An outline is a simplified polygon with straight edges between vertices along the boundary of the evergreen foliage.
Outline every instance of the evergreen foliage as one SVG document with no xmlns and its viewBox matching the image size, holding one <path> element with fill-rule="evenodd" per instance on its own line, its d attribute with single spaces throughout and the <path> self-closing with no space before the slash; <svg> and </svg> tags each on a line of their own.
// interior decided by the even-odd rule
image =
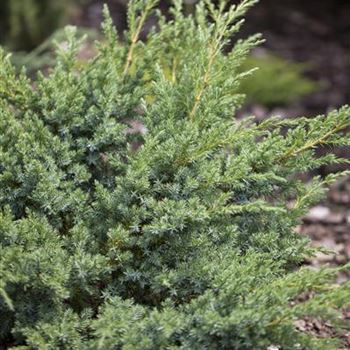
<svg viewBox="0 0 350 350">
<path fill-rule="evenodd" d="M 12 50 L 30 50 L 34 48 L 47 38 L 51 34 L 66 21 L 70 8 L 76 0 L 62 0 L 58 1 L 54 0 L 2 0 L 0 8 L 0 42 L 6 45 Z"/>
<path fill-rule="evenodd" d="M 250 55 L 241 66 L 242 71 L 248 70 L 256 67 L 260 68 L 256 72 L 242 81 L 240 90 L 247 96 L 248 102 L 258 103 L 264 106 L 271 107 L 286 105 L 294 102 L 321 88 L 321 85 L 304 76 L 304 73 L 306 68 L 305 64 L 296 63 L 290 62 L 271 53 L 267 53 L 262 55 L 256 56 Z"/>
<path fill-rule="evenodd" d="M 158 12 L 158 29 L 152 31 L 144 42 L 139 41 L 141 30 L 157 4 L 157 0 L 133 0 L 129 5 L 126 45 L 120 45 L 107 10 L 103 28 L 105 40 L 98 44 L 98 55 L 84 66 L 75 59 L 81 42 L 76 39 L 74 28 L 67 28 L 67 45 L 57 46 L 57 63 L 48 76 L 40 74 L 34 83 L 22 72 L 19 76 L 3 51 L 0 58 L 0 307 L 0 343 L 3 349 L 214 349 L 265 350 L 274 346 L 284 350 L 298 349 L 333 350 L 341 347 L 339 337 L 320 338 L 297 329 L 294 322 L 307 316 L 325 320 L 334 327 L 335 336 L 346 325 L 339 317 L 341 308 L 350 307 L 350 284 L 334 285 L 335 269 L 312 270 L 299 265 L 313 252 L 306 238 L 294 232 L 303 214 L 321 198 L 329 184 L 342 174 L 313 179 L 305 185 L 296 175 L 324 164 L 344 161 L 331 154 L 318 159 L 314 153 L 317 146 L 349 145 L 349 136 L 344 131 L 350 124 L 350 107 L 311 119 L 285 120 L 274 117 L 258 124 L 253 117 L 238 121 L 232 118 L 244 99 L 238 92 L 240 81 L 250 72 L 238 73 L 248 51 L 262 40 L 257 36 L 236 42 L 230 51 L 232 36 L 241 28 L 243 15 L 257 1 L 245 0 L 238 6 L 230 6 L 223 0 L 216 6 L 209 0 L 199 1 L 194 16 L 183 16 L 181 0 L 175 0 L 168 21 Z M 144 126 L 141 133 L 131 126 L 137 122 Z"/>
<path fill-rule="evenodd" d="M 42 43 L 30 52 L 16 52 L 11 55 L 11 62 L 16 66 L 18 71 L 25 67 L 27 75 L 34 77 L 38 71 L 46 71 L 52 68 L 56 63 L 55 50 L 58 42 L 59 44 L 64 45 L 66 37 L 66 32 L 65 27 L 58 29 Z M 84 42 L 78 55 L 82 64 L 88 59 L 83 55 L 90 54 L 89 49 L 94 50 L 94 41 L 100 37 L 98 30 L 82 27 L 76 27 L 76 38 L 79 39 L 84 37 Z"/>
</svg>

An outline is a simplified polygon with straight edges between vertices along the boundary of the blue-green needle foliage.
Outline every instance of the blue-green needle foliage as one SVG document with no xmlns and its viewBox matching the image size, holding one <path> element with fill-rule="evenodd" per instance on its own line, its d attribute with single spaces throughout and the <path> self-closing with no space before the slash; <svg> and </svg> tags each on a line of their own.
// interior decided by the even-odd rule
<svg viewBox="0 0 350 350">
<path fill-rule="evenodd" d="M 237 73 L 249 50 L 261 41 L 258 35 L 232 44 L 232 38 L 242 25 L 242 16 L 257 1 L 245 0 L 238 6 L 230 6 L 225 2 L 198 1 L 194 16 L 184 16 L 181 0 L 174 0 L 170 20 L 155 12 L 157 0 L 129 2 L 129 30 L 125 35 L 126 45 L 120 45 L 107 10 L 103 26 L 104 40 L 98 44 L 98 54 L 88 63 L 82 66 L 76 58 L 80 45 L 72 28 L 67 28 L 67 40 L 57 47 L 57 63 L 49 74 L 30 81 L 24 72 L 18 76 L 6 53 L 0 54 L 0 342 L 2 349 L 28 350 L 33 349 L 102 349 L 214 349 L 265 350 L 272 346 L 282 349 L 340 349 L 337 334 L 346 324 L 341 324 L 340 309 L 350 306 L 350 285 L 333 285 L 334 270 L 299 268 L 305 257 L 313 253 L 306 238 L 294 232 L 301 216 L 322 197 L 327 187 L 338 175 L 314 179 L 305 185 L 296 175 L 326 164 L 343 161 L 331 154 L 318 159 L 315 154 L 315 147 L 347 145 L 350 137 L 343 132 L 350 124 L 350 107 L 315 118 L 290 121 L 274 118 L 258 123 L 252 118 L 236 120 L 234 116 L 242 101 L 238 85 L 247 73 Z M 297 329 L 294 323 L 306 316 L 328 322 L 333 327 L 332 338 L 320 338 Z M 158 16 L 158 25 L 142 43 L 139 38 L 150 16 Z M 135 122 L 141 125 L 143 132 L 136 132 Z"/>
</svg>

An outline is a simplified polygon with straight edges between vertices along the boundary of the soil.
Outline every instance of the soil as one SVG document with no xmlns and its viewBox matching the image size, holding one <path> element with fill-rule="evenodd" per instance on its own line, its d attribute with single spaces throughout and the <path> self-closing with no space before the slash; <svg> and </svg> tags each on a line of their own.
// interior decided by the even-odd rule
<svg viewBox="0 0 350 350">
<path fill-rule="evenodd" d="M 329 254 L 320 253 L 308 262 L 313 266 L 318 267 L 322 265 L 327 264 L 334 266 L 338 265 L 342 265 L 350 261 L 350 183 L 348 179 L 343 179 L 331 187 L 326 200 L 310 210 L 303 220 L 303 224 L 299 228 L 300 233 L 310 236 L 312 245 L 316 247 L 324 247 L 331 252 Z M 350 279 L 350 271 L 338 274 L 337 282 L 340 283 Z"/>
</svg>

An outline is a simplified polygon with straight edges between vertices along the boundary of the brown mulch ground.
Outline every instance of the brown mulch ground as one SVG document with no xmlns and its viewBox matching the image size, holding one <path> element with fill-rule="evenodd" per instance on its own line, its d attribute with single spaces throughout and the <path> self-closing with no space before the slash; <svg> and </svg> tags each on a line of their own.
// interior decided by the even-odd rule
<svg viewBox="0 0 350 350">
<path fill-rule="evenodd" d="M 332 186 L 325 201 L 311 209 L 307 216 L 304 218 L 303 223 L 300 228 L 300 233 L 309 235 L 312 241 L 312 245 L 316 246 L 322 246 L 333 252 L 332 254 L 318 254 L 315 258 L 310 261 L 311 265 L 317 267 L 327 263 L 334 266 L 338 265 L 342 265 L 350 262 L 350 179 L 348 178 L 340 181 Z M 338 276 L 338 282 L 340 283 L 350 279 L 350 271 Z"/>
<path fill-rule="evenodd" d="M 302 224 L 299 229 L 301 234 L 305 234 L 310 236 L 312 245 L 316 247 L 323 246 L 334 253 L 328 254 L 319 253 L 307 263 L 316 268 L 326 264 L 333 266 L 343 265 L 350 262 L 350 177 L 340 181 L 332 186 L 325 201 L 314 207 L 310 211 L 305 217 Z M 350 330 L 344 330 L 338 335 L 330 324 L 310 317 L 296 321 L 295 327 L 301 331 L 320 337 L 339 337 L 343 345 L 341 349 L 350 349 Z M 337 283 L 342 283 L 350 280 L 350 271 L 339 273 L 336 278 Z M 346 321 L 350 321 L 350 310 L 344 310 L 342 318 Z"/>
</svg>

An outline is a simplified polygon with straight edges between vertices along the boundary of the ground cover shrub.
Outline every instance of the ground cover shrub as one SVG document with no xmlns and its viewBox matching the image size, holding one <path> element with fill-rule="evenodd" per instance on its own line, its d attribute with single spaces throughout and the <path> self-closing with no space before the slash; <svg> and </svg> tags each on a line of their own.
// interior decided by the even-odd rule
<svg viewBox="0 0 350 350">
<path fill-rule="evenodd" d="M 84 4 L 88 1 L 82 0 L 62 0 L 58 1 L 54 0 L 2 0 L 0 8 L 0 43 L 7 46 L 11 50 L 30 51 L 39 45 L 60 27 L 66 23 L 75 6 Z"/>
<path fill-rule="evenodd" d="M 304 97 L 320 89 L 321 85 L 305 76 L 304 74 L 307 67 L 305 64 L 290 62 L 278 56 L 267 52 L 259 55 L 250 55 L 241 66 L 241 71 L 246 71 L 255 67 L 259 68 L 256 72 L 242 81 L 240 90 L 247 96 L 247 102 L 258 103 L 264 106 L 273 108 L 273 107 L 286 105 L 295 102 Z"/>
<path fill-rule="evenodd" d="M 237 73 L 249 50 L 260 42 L 260 36 L 238 41 L 228 53 L 233 35 L 242 27 L 242 16 L 256 1 L 244 0 L 239 6 L 227 6 L 224 0 L 216 7 L 212 1 L 199 1 L 194 16 L 183 16 L 181 0 L 175 0 L 168 21 L 158 12 L 158 25 L 143 43 L 139 41 L 140 31 L 158 2 L 130 1 L 125 45 L 120 45 L 107 10 L 103 26 L 104 40 L 98 43 L 97 56 L 82 66 L 76 58 L 80 43 L 71 27 L 67 29 L 67 42 L 57 47 L 57 63 L 48 75 L 39 74 L 33 82 L 24 73 L 17 75 L 8 55 L 2 52 L 0 59 L 0 342 L 3 349 L 252 349 L 339 349 L 342 345 L 339 335 L 348 324 L 340 317 L 342 308 L 349 307 L 350 284 L 334 285 L 335 269 L 313 270 L 300 266 L 306 257 L 314 253 L 306 238 L 297 234 L 295 228 L 310 206 L 321 198 L 329 184 L 345 173 L 315 178 L 304 184 L 296 175 L 328 163 L 344 162 L 331 153 L 320 158 L 315 156 L 315 147 L 348 145 L 350 136 L 343 131 L 350 125 L 350 107 L 311 119 L 287 120 L 272 118 L 259 123 L 252 118 L 237 121 L 234 117 L 244 98 L 236 91 L 247 73 Z M 321 338 L 298 329 L 295 324 L 305 316 L 327 322 L 333 329 L 331 336 Z"/>
</svg>

